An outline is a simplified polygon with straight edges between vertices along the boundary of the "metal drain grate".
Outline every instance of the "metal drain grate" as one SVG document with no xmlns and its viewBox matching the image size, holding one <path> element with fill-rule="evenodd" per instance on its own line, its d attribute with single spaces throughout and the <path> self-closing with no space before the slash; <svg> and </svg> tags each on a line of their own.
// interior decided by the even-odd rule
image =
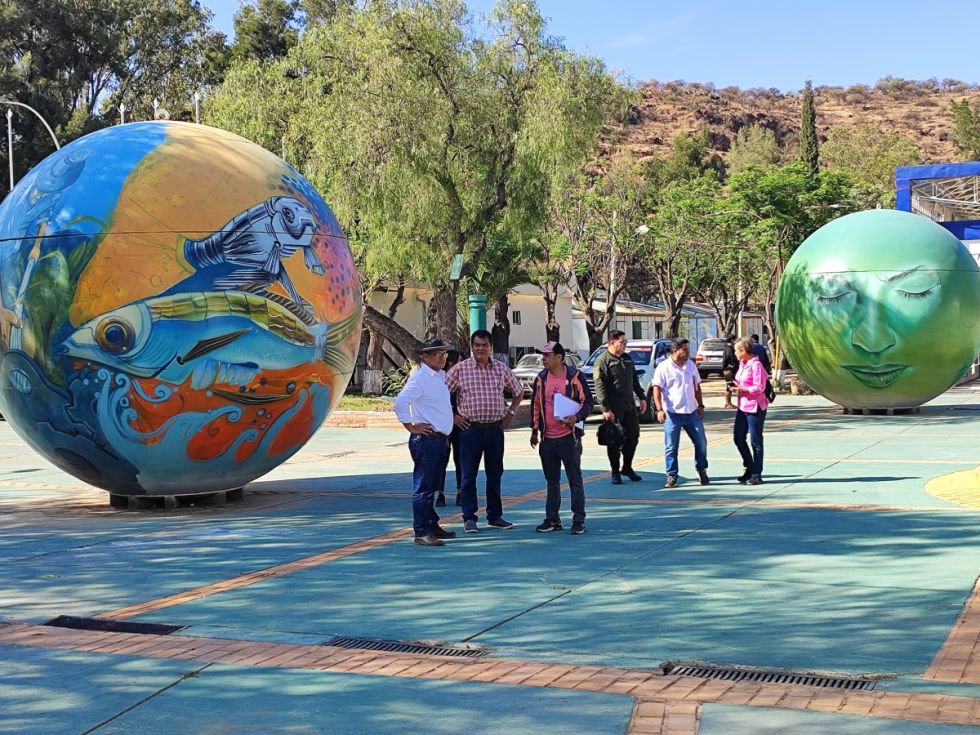
<svg viewBox="0 0 980 735">
<path fill-rule="evenodd" d="M 745 681 L 759 683 L 786 684 L 816 687 L 855 690 L 871 690 L 876 686 L 877 679 L 842 677 L 777 670 L 750 669 L 693 664 L 673 664 L 669 662 L 663 666 L 664 674 L 672 676 L 686 676 L 717 679 L 734 682 Z"/>
<path fill-rule="evenodd" d="M 335 636 L 327 640 L 322 644 L 342 648 L 428 655 L 448 656 L 474 659 L 486 656 L 491 650 L 484 648 L 470 648 L 435 645 L 420 643 L 340 636 Z"/>
<path fill-rule="evenodd" d="M 145 623 L 138 623 L 106 619 L 65 616 L 58 616 L 42 625 L 55 627 L 106 632 L 147 634 L 154 635 L 168 635 L 185 627 L 186 626 Z"/>
</svg>

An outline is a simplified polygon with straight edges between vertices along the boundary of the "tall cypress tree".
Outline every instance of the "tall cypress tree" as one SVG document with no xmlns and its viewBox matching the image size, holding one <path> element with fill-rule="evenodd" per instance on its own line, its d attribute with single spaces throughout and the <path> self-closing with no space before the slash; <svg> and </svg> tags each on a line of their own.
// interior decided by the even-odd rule
<svg viewBox="0 0 980 735">
<path fill-rule="evenodd" d="M 816 126 L 816 117 L 811 80 L 806 80 L 802 98 L 802 115 L 800 139 L 800 159 L 807 164 L 813 174 L 817 174 L 819 167 L 819 151 Z"/>
</svg>

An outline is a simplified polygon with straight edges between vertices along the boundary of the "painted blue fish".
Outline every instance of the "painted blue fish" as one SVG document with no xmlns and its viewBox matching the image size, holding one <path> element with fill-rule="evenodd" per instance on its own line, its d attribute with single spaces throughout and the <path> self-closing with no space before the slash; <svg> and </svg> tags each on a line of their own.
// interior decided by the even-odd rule
<svg viewBox="0 0 980 735">
<path fill-rule="evenodd" d="M 307 323 L 285 305 L 253 293 L 221 291 L 182 293 L 148 299 L 123 306 L 94 318 L 83 324 L 63 342 L 63 354 L 105 365 L 133 376 L 157 379 L 178 386 L 190 378 L 191 388 L 202 389 L 217 384 L 243 385 L 254 380 L 261 371 L 287 369 L 324 358 L 331 350 L 332 339 L 327 338 L 328 326 Z"/>
</svg>

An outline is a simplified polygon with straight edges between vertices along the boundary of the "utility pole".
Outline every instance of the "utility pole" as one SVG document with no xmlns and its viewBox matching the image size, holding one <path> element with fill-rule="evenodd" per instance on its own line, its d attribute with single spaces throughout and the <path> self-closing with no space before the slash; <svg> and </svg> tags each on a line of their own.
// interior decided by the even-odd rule
<svg viewBox="0 0 980 735">
<path fill-rule="evenodd" d="M 616 251 L 616 228 L 618 216 L 618 212 L 614 211 L 612 215 L 612 236 L 610 246 L 610 266 L 609 289 L 607 296 L 607 306 L 609 310 L 609 320 L 607 329 L 607 333 L 615 328 L 616 310 L 616 300 L 615 296 L 617 272 Z"/>
<path fill-rule="evenodd" d="M 125 115 L 126 107 L 124 103 L 120 103 L 119 107 L 120 117 L 120 124 L 125 124 Z"/>
<path fill-rule="evenodd" d="M 195 123 L 198 124 L 200 123 L 199 114 L 199 106 L 200 96 L 199 92 L 195 90 L 192 96 L 194 105 Z"/>
</svg>

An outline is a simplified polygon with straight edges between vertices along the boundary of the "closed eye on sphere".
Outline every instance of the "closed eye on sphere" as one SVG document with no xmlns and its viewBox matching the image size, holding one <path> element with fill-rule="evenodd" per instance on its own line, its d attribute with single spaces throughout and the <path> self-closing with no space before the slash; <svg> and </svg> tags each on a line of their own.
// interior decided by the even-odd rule
<svg viewBox="0 0 980 735">
<path fill-rule="evenodd" d="M 101 349 L 112 354 L 122 354 L 133 348 L 135 341 L 135 332 L 133 326 L 127 322 L 116 318 L 103 320 L 98 326 L 96 332 L 96 339 Z"/>
</svg>

